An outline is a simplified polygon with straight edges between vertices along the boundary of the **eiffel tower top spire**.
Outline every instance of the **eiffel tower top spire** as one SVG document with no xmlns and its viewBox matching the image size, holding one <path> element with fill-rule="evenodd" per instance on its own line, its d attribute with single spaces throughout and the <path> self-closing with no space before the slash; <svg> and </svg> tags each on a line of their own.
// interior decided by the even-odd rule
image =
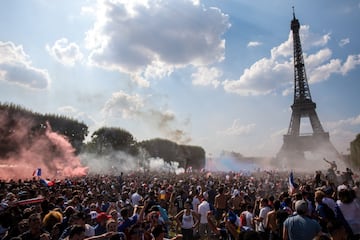
<svg viewBox="0 0 360 240">
<path fill-rule="evenodd" d="M 293 19 L 295 19 L 295 13 L 294 6 L 292 6 L 293 12 Z"/>
</svg>

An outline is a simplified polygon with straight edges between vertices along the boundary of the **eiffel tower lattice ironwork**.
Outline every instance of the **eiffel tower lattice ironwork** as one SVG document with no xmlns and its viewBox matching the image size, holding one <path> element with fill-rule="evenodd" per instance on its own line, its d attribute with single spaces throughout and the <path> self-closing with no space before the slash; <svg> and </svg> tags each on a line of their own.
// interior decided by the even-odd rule
<svg viewBox="0 0 360 240">
<path fill-rule="evenodd" d="M 294 101 L 291 107 L 292 113 L 290 123 L 287 134 L 283 136 L 283 144 L 277 156 L 277 160 L 287 160 L 286 162 L 291 165 L 291 161 L 298 161 L 305 158 L 305 152 L 316 152 L 322 154 L 323 157 L 339 157 L 340 155 L 330 141 L 329 133 L 324 131 L 315 109 L 316 109 L 316 104 L 312 100 L 306 74 L 300 38 L 299 32 L 300 28 L 300 24 L 293 11 L 293 18 L 291 22 L 291 27 L 293 38 L 294 70 Z M 313 133 L 305 134 L 300 133 L 301 118 L 309 118 Z"/>
</svg>

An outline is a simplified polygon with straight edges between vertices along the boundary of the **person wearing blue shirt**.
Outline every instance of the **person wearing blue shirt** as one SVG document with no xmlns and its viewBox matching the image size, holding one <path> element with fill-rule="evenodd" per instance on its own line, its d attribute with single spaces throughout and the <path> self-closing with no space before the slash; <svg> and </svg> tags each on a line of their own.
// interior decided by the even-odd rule
<svg viewBox="0 0 360 240">
<path fill-rule="evenodd" d="M 283 240 L 309 240 L 314 238 L 322 233 L 320 224 L 316 220 L 312 219 L 307 216 L 308 208 L 308 203 L 304 200 L 298 200 L 295 204 L 295 209 L 296 213 L 285 220 L 283 226 Z"/>
</svg>

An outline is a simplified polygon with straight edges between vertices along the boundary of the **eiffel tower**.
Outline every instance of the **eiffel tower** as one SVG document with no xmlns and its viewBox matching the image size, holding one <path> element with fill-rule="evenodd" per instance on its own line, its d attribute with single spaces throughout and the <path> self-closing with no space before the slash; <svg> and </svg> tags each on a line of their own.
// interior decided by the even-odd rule
<svg viewBox="0 0 360 240">
<path fill-rule="evenodd" d="M 293 38 L 294 68 L 294 101 L 291 106 L 292 112 L 290 123 L 287 134 L 283 136 L 283 144 L 276 158 L 283 165 L 285 164 L 289 167 L 297 167 L 302 161 L 306 160 L 305 153 L 310 152 L 316 158 L 330 158 L 333 160 L 340 158 L 340 155 L 330 141 L 329 133 L 324 131 L 315 109 L 316 109 L 316 104 L 312 100 L 306 74 L 300 38 L 299 32 L 300 26 L 298 19 L 296 19 L 294 9 L 293 10 L 293 18 L 291 22 L 291 27 Z M 301 118 L 308 118 L 312 127 L 313 133 L 304 134 L 300 132 Z"/>
</svg>

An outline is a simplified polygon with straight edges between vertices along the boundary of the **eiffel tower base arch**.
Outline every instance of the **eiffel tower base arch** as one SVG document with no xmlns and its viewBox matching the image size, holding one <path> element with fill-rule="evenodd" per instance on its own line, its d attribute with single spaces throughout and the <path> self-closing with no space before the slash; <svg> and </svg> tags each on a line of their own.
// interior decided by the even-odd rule
<svg viewBox="0 0 360 240">
<path fill-rule="evenodd" d="M 333 161 L 339 162 L 341 159 L 341 155 L 337 151 L 330 141 L 328 133 L 324 132 L 324 133 L 301 136 L 284 135 L 284 141 L 282 146 L 276 157 L 277 164 L 279 168 L 286 169 L 296 169 L 302 171 L 314 171 L 318 169 L 322 169 L 329 165 L 323 161 L 323 158 Z"/>
</svg>

